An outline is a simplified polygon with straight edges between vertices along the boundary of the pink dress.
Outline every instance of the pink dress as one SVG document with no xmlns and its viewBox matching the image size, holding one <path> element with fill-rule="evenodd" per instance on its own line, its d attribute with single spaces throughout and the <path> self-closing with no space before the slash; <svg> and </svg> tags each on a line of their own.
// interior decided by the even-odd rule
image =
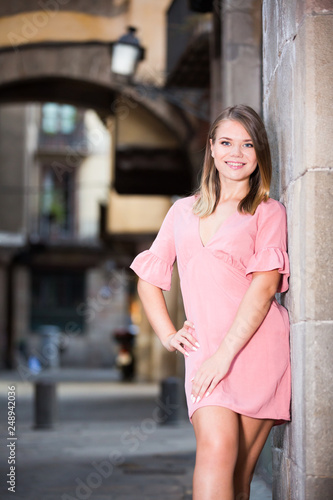
<svg viewBox="0 0 333 500">
<path fill-rule="evenodd" d="M 222 225 L 206 245 L 202 244 L 199 232 L 199 218 L 191 210 L 196 197 L 191 196 L 176 201 L 167 214 L 156 238 L 149 250 L 142 252 L 135 258 L 130 267 L 144 280 L 164 290 L 170 290 L 172 269 L 176 257 L 178 267 L 186 318 L 195 324 L 195 334 L 201 347 L 196 351 L 189 351 L 189 357 L 185 357 L 186 368 L 185 387 L 190 420 L 196 408 L 214 405 L 229 408 L 236 412 L 250 417 L 275 419 L 277 424 L 290 419 L 290 370 L 289 323 L 287 310 L 274 299 L 264 320 L 251 339 L 233 360 L 230 371 L 209 396 L 194 404 L 191 400 L 191 380 L 204 360 L 215 352 L 232 323 L 243 296 L 251 282 L 252 272 L 278 269 L 282 276 L 278 292 L 285 292 L 288 288 L 289 264 L 286 249 L 286 239 L 287 233 L 285 208 L 278 201 L 271 199 L 259 205 L 254 215 L 234 213 Z"/>
</svg>

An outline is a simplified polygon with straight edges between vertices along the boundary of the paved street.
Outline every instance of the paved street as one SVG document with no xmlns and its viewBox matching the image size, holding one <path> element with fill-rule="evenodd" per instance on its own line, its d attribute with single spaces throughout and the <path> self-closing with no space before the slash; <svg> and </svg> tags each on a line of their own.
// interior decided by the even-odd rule
<svg viewBox="0 0 333 500">
<path fill-rule="evenodd" d="M 176 500 L 192 498 L 191 486 L 195 452 L 195 442 L 193 430 L 186 416 L 186 410 L 182 406 L 180 422 L 175 425 L 163 425 L 159 423 L 171 411 L 161 403 L 159 386 L 155 384 L 125 384 L 118 381 L 114 371 L 68 371 L 64 370 L 54 375 L 57 380 L 57 415 L 56 424 L 52 430 L 34 429 L 34 386 L 32 382 L 23 382 L 17 374 L 0 373 L 1 457 L 1 480 L 0 495 L 2 499 L 29 500 Z M 10 450 L 6 445 L 8 436 L 6 422 L 8 385 L 15 385 L 17 418 L 17 440 L 15 445 L 16 461 L 16 490 L 15 495 L 7 490 L 6 475 L 9 471 L 8 458 Z M 252 490 L 253 500 L 271 500 L 271 494 L 263 481 L 255 476 Z"/>
</svg>

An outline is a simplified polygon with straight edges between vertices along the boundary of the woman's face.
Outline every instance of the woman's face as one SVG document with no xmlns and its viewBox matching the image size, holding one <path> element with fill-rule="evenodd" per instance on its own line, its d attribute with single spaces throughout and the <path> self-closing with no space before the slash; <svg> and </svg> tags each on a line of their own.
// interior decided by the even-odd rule
<svg viewBox="0 0 333 500">
<path fill-rule="evenodd" d="M 257 160 L 253 142 L 245 128 L 239 122 L 231 120 L 223 120 L 216 130 L 215 140 L 214 144 L 211 139 L 211 152 L 222 182 L 227 180 L 236 181 L 240 181 L 249 180 L 250 175 L 253 173 L 257 166 Z"/>
</svg>

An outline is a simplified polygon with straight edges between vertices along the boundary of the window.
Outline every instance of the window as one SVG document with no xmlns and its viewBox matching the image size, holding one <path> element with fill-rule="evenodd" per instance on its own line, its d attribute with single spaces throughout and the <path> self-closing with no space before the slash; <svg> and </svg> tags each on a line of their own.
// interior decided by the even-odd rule
<svg viewBox="0 0 333 500">
<path fill-rule="evenodd" d="M 51 240 L 62 239 L 66 239 L 74 237 L 74 182 L 75 172 L 64 172 L 61 178 L 57 175 L 52 166 L 45 165 L 42 169 L 41 191 L 40 198 L 40 236 Z"/>
<path fill-rule="evenodd" d="M 42 112 L 42 129 L 43 133 L 54 135 L 59 133 L 64 134 L 70 134 L 74 132 L 76 126 L 77 116 L 77 112 L 76 108 L 70 105 L 61 105 L 54 103 L 48 103 L 43 105 Z"/>
</svg>

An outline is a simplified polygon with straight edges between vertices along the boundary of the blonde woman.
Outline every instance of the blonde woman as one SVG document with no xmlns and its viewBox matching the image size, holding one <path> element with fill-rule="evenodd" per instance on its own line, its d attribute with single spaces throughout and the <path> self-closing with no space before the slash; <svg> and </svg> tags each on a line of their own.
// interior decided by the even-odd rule
<svg viewBox="0 0 333 500">
<path fill-rule="evenodd" d="M 186 370 L 185 387 L 190 421 L 193 425 L 197 442 L 196 462 L 193 481 L 193 500 L 248 500 L 250 496 L 250 485 L 257 460 L 272 426 L 289 420 L 290 390 L 289 324 L 287 311 L 275 300 L 275 292 L 285 292 L 288 287 L 289 268 L 286 244 L 286 213 L 283 205 L 269 197 L 271 174 L 271 157 L 266 133 L 262 120 L 251 107 L 239 105 L 225 109 L 212 125 L 208 138 L 200 188 L 194 195 L 179 200 L 171 207 L 151 248 L 138 255 L 130 267 L 139 275 L 138 291 L 150 323 L 166 349 L 180 352 L 185 356 Z M 176 257 L 179 271 L 184 304 L 187 320 L 178 332 L 168 314 L 162 291 L 170 289 L 172 268 Z"/>
</svg>

